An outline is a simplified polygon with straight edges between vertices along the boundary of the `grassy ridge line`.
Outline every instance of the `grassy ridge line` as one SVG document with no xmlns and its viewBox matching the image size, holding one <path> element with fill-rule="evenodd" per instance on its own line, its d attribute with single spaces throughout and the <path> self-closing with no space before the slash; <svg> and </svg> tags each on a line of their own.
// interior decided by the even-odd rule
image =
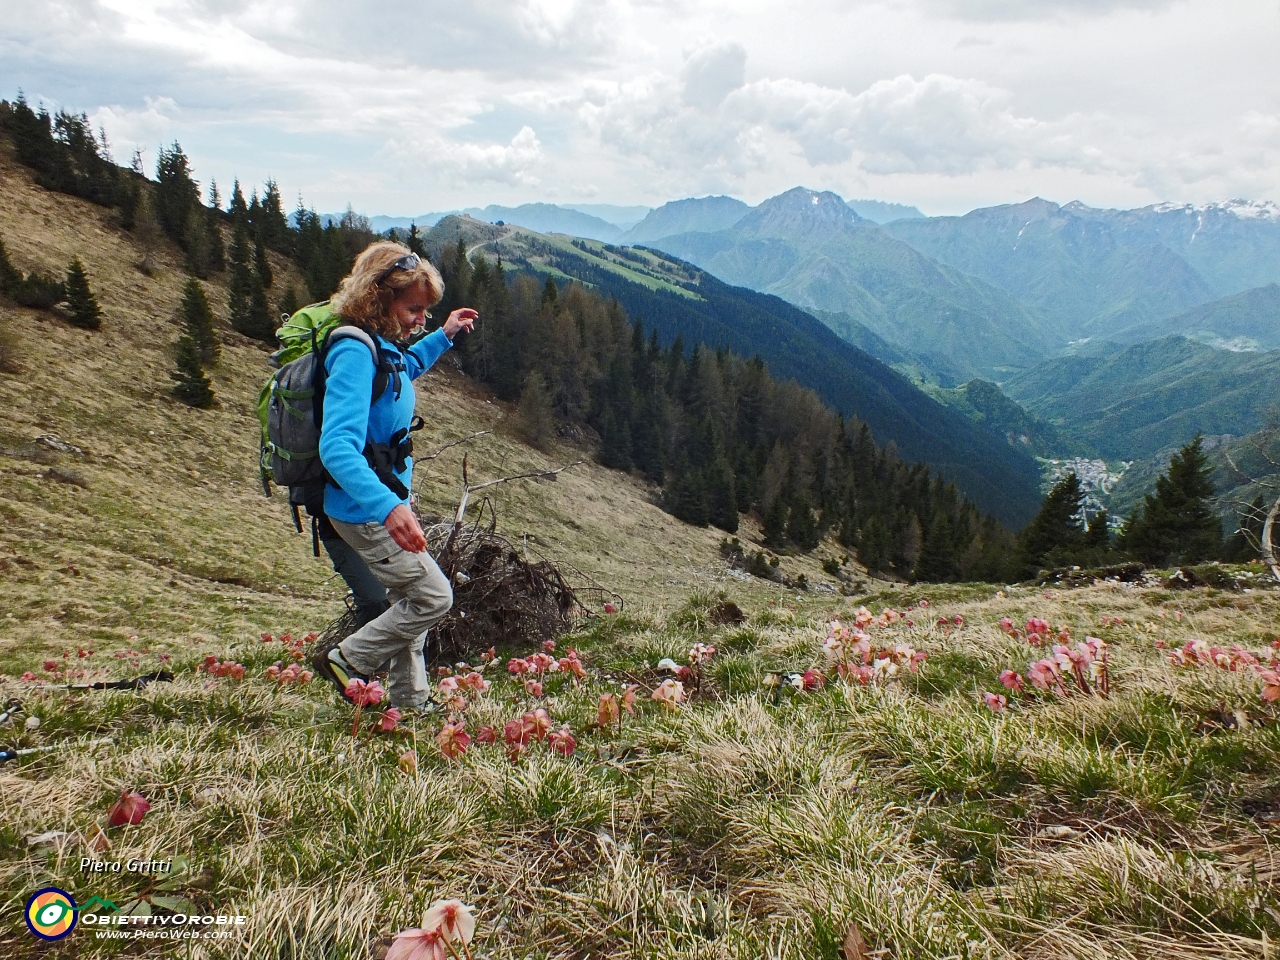
<svg viewBox="0 0 1280 960">
<path fill-rule="evenodd" d="M 121 902 L 149 892 L 145 877 L 80 878 L 78 845 L 30 847 L 26 838 L 51 830 L 88 834 L 123 788 L 140 789 L 155 807 L 140 825 L 113 830 L 111 858 L 182 855 L 193 865 L 177 889 L 203 909 L 250 915 L 246 944 L 195 943 L 190 956 L 377 956 L 379 942 L 418 920 L 433 899 L 453 895 L 478 906 L 482 954 L 494 960 L 525 958 L 775 958 L 836 960 L 847 922 L 856 922 L 874 949 L 923 960 L 1021 958 L 1264 958 L 1280 922 L 1263 908 L 1277 900 L 1280 724 L 1232 724 L 1234 707 L 1258 720 L 1258 684 L 1248 673 L 1172 667 L 1153 643 L 1174 647 L 1197 635 L 1258 648 L 1280 611 L 1277 595 L 1180 594 L 1105 584 L 1047 598 L 1029 589 L 999 597 L 989 588 L 930 588 L 928 616 L 961 617 L 964 625 L 876 628 L 877 643 L 908 642 L 931 653 L 920 672 L 878 687 L 838 687 L 774 701 L 760 685 L 766 671 L 819 664 L 824 620 L 852 614 L 852 602 L 812 597 L 779 606 L 744 588 L 728 592 L 749 614 L 746 625 L 717 627 L 709 614 L 715 598 L 701 594 L 664 617 L 623 616 L 597 622 L 567 642 L 582 651 L 590 672 L 580 688 L 559 678 L 534 702 L 498 664 L 491 689 L 466 711 L 471 733 L 540 704 L 579 738 L 573 758 L 554 757 L 541 748 L 514 766 L 497 746 L 475 745 L 459 763 L 440 757 L 422 726 L 352 744 L 348 715 L 319 684 L 278 689 L 261 675 L 282 648 L 252 639 L 221 650 L 250 667 L 244 682 L 191 675 L 192 655 L 174 664 L 179 680 L 135 695 L 24 691 L 43 726 L 24 742 L 111 733 L 118 744 L 92 758 L 72 753 L 0 769 L 0 788 L 13 811 L 0 828 L 1 909 L 16 914 L 24 892 L 48 881 Z M 1106 638 L 1114 663 L 1113 697 L 1027 703 L 994 717 L 976 699 L 1002 669 L 1040 655 L 994 625 L 1001 616 L 1040 617 Z M 695 640 L 715 644 L 707 695 L 669 713 L 646 699 L 619 729 L 592 729 L 598 695 L 634 678 L 652 686 L 658 656 L 680 656 Z M 119 956 L 118 945 L 81 938 L 78 956 Z M 421 762 L 415 777 L 397 771 L 396 756 L 416 743 Z M 35 952 L 19 934 L 0 935 L 11 956 Z M 898 590 L 871 600 L 913 605 L 923 593 Z"/>
<path fill-rule="evenodd" d="M 180 253 L 161 242 L 152 251 L 153 277 L 133 268 L 147 251 L 111 225 L 109 212 L 80 200 L 40 190 L 10 158 L 0 154 L 0 233 L 19 267 L 57 272 L 79 253 L 105 311 L 103 330 L 86 334 L 47 314 L 0 304 L 5 324 L 19 340 L 23 370 L 0 378 L 0 401 L 7 413 L 0 435 L 0 669 L 10 669 L 35 649 L 50 653 L 113 644 L 188 644 L 192 639 L 249 635 L 288 628 L 305 632 L 333 618 L 343 591 L 326 562 L 311 559 L 309 537 L 295 534 L 283 498 L 263 499 L 256 472 L 256 423 L 252 406 L 268 368 L 263 349 L 218 323 L 224 358 L 212 375 L 221 406 L 197 412 L 169 399 L 172 346 L 180 332 L 175 317 L 185 277 Z M 630 477 L 587 463 L 549 484 L 503 486 L 493 491 L 503 531 L 540 537 L 542 552 L 566 559 L 635 602 L 661 602 L 675 580 L 685 586 L 723 576 L 717 533 L 687 527 L 650 504 L 650 490 Z M 482 429 L 500 427 L 512 412 L 445 365 L 420 382 L 419 411 L 429 424 L 418 440 L 420 453 Z M 541 454 L 500 431 L 469 447 L 473 476 L 489 478 L 557 466 L 583 455 L 569 446 Z M 418 470 L 423 503 L 443 514 L 457 505 L 460 447 Z M 46 432 L 84 449 L 83 455 L 56 453 L 31 442 Z M 823 581 L 817 558 L 786 560 L 788 571 Z M 226 315 L 222 280 L 205 285 L 217 315 Z M 288 263 L 273 261 L 278 284 L 301 286 Z"/>
</svg>

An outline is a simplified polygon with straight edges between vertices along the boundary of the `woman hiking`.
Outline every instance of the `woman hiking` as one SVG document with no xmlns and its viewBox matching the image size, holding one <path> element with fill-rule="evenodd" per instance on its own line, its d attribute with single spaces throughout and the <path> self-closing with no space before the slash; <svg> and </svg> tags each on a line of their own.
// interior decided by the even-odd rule
<svg viewBox="0 0 1280 960">
<path fill-rule="evenodd" d="M 453 311 L 439 329 L 409 345 L 410 338 L 424 327 L 429 308 L 439 302 L 444 292 L 443 281 L 434 266 L 399 243 L 377 242 L 364 249 L 333 299 L 333 307 L 346 323 L 359 326 L 373 337 L 382 360 L 376 367 L 369 347 L 355 339 L 337 339 L 327 351 L 319 454 L 330 479 L 324 493 L 324 511 L 341 539 L 358 554 L 389 594 L 390 608 L 333 647 L 316 652 L 314 668 L 344 694 L 351 679 L 366 680 L 389 661 L 390 704 L 404 710 L 422 710 L 432 703 L 423 653 L 427 630 L 447 614 L 453 602 L 451 586 L 426 549 L 426 539 L 408 503 L 413 474 L 409 432 L 422 424 L 415 414 L 414 381 L 446 351 L 459 331 L 470 331 L 479 314 L 468 307 Z M 391 381 L 371 405 L 375 377 L 386 374 Z"/>
</svg>

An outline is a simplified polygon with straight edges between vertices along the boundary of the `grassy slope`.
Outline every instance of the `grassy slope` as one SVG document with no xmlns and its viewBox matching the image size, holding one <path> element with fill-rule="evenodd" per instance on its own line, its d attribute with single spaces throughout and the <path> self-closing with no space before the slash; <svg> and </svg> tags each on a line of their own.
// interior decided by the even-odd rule
<svg viewBox="0 0 1280 960">
<path fill-rule="evenodd" d="M 335 612 L 337 591 L 286 524 L 279 501 L 263 501 L 252 484 L 253 443 L 247 408 L 264 354 L 228 334 L 215 382 L 225 406 L 191 413 L 162 399 L 181 270 L 168 252 L 154 281 L 127 267 L 138 255 L 92 206 L 39 192 L 1 158 L 0 230 L 21 266 L 54 268 L 79 249 L 103 295 L 105 330 L 91 336 L 30 312 L 5 310 L 26 346 L 23 375 L 0 379 L 7 416 L 0 469 L 4 608 L 0 697 L 21 695 L 39 730 L 3 729 L 3 741 L 32 746 L 110 735 L 115 745 L 40 755 L 0 768 L 1 955 L 380 958 L 390 933 L 416 924 L 432 899 L 456 895 L 478 907 L 482 955 L 498 958 L 836 958 L 846 922 L 857 922 L 877 956 L 936 958 L 1262 958 L 1279 933 L 1275 847 L 1280 838 L 1280 726 L 1251 673 L 1172 669 L 1153 645 L 1202 636 L 1261 649 L 1280 615 L 1277 594 L 1183 593 L 1105 584 L 1052 596 L 987 587 L 889 588 L 864 599 L 876 609 L 932 601 L 917 625 L 876 628 L 877 643 L 908 642 L 931 653 L 921 673 L 877 687 L 838 687 L 774 703 L 760 684 L 765 672 L 820 664 L 821 623 L 858 603 L 828 594 L 786 595 L 758 581 L 716 583 L 747 610 L 745 625 L 713 626 L 706 594 L 688 595 L 720 574 L 712 533 L 678 526 L 646 503 L 643 489 L 615 473 L 580 467 L 555 484 L 500 489 L 499 512 L 508 533 L 532 531 L 633 601 L 623 616 L 595 620 L 561 644 L 581 649 L 590 673 L 580 688 L 555 679 L 540 703 L 580 741 L 573 758 L 535 754 L 513 766 L 497 748 L 476 746 L 457 764 L 435 751 L 428 722 L 351 744 L 349 713 L 319 684 L 278 690 L 262 673 L 284 650 L 256 639 L 257 630 L 317 627 Z M 132 896 L 181 895 L 205 910 L 250 915 L 244 941 L 195 941 L 188 946 L 97 940 L 84 927 L 53 948 L 35 944 L 17 918 L 27 894 L 48 882 L 124 905 Z M 1038 616 L 1104 637 L 1114 649 L 1114 697 L 1018 703 L 996 718 L 975 700 L 1005 666 L 1023 670 L 1032 651 L 995 629 L 1001 616 Z M 127 646 L 169 651 L 178 681 L 136 693 L 75 694 L 18 683 L 15 673 L 92 639 L 96 673 L 120 675 L 112 654 Z M 704 694 L 672 714 L 645 699 L 618 731 L 591 728 L 598 695 L 630 679 L 651 688 L 659 656 L 681 657 L 696 639 L 717 646 Z M 191 867 L 163 892 L 138 875 L 82 876 L 78 864 L 107 808 L 124 788 L 141 790 L 154 806 L 139 826 L 112 829 L 106 858 L 186 857 Z M 505 412 L 447 370 L 429 381 L 430 436 L 439 442 L 500 421 Z M 536 705 L 500 668 L 467 712 L 471 732 Z M 482 476 L 575 456 L 567 448 L 544 457 L 502 436 L 478 443 L 471 463 Z M 88 490 L 36 478 L 50 466 L 29 438 L 50 429 L 87 450 L 55 465 L 80 474 Z M 246 663 L 246 680 L 210 679 L 192 670 L 206 652 Z M 452 501 L 456 459 L 432 469 L 422 496 L 442 506 Z M 163 459 L 196 446 L 200 453 L 180 484 Z M 415 743 L 422 759 L 416 777 L 397 771 L 396 756 Z M 70 833 L 62 846 L 27 842 L 50 830 Z M 965 621 L 945 630 L 928 625 L 938 615 Z"/>
</svg>

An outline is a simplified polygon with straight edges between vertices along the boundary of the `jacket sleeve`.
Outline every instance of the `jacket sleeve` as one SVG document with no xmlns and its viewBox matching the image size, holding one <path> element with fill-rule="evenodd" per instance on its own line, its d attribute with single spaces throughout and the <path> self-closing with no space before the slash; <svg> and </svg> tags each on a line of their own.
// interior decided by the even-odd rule
<svg viewBox="0 0 1280 960">
<path fill-rule="evenodd" d="M 416 379 L 432 366 L 444 352 L 452 346 L 452 341 L 448 339 L 441 327 L 424 337 L 403 353 L 406 360 L 406 369 L 411 379 Z"/>
<path fill-rule="evenodd" d="M 352 339 L 343 339 L 333 344 L 326 358 L 326 380 L 320 442 L 320 460 L 336 484 L 371 515 L 383 519 L 402 501 L 380 481 L 364 457 L 370 414 L 372 387 L 375 370 L 371 353 L 363 343 Z"/>
</svg>

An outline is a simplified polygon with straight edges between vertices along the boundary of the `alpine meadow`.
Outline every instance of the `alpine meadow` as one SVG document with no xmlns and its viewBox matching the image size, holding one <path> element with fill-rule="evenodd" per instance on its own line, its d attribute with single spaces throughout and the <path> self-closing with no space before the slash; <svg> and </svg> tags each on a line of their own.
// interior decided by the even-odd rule
<svg viewBox="0 0 1280 960">
<path fill-rule="evenodd" d="M 1129 203 L 1274 150 L 1262 106 L 1216 153 L 1119 174 L 1117 120 L 1081 109 L 1051 123 L 1001 88 L 936 73 L 865 82 L 860 93 L 769 73 L 735 41 L 688 47 L 677 72 L 588 82 L 576 99 L 556 86 L 564 63 L 596 78 L 619 13 L 527 5 L 434 13 L 432 55 L 414 66 L 442 92 L 428 103 L 385 30 L 407 34 L 422 12 L 337 9 L 127 11 L 89 3 L 83 26 L 120 61 L 0 99 L 0 610 L 0 955 L 16 958 L 180 957 L 210 960 L 1266 960 L 1280 956 L 1280 580 L 1272 529 L 1280 512 L 1280 206 L 1265 200 Z M 1171 5 L 911 4 L 923 58 L 1017 57 L 1008 45 L 1097 18 L 1165 23 L 1190 1 Z M 131 111 L 89 90 L 95 75 L 168 74 L 177 55 L 205 85 Z M 348 452 L 384 500 L 374 523 L 333 447 L 354 394 L 358 440 Z M 991 202 L 1039 176 L 1097 202 Z M 26 64 L 42 33 L 17 16 L 0 34 Z M 504 51 L 501 69 L 466 57 L 475 30 Z M 396 96 L 363 88 L 367 43 Z M 403 183 L 375 192 L 426 155 L 440 170 Z M 218 98 L 259 111 L 206 124 Z M 423 634 L 424 585 L 434 573 L 439 611 Z M 725 31 L 766 18 L 752 5 L 722 16 Z M 402 100 L 439 113 L 396 128 Z M 855 5 L 869 27 L 907 14 Z M 679 45 L 675 27 L 634 47 Z M 283 176 L 261 176 L 263 143 Z M 686 9 L 665 12 L 691 38 Z"/>
</svg>

